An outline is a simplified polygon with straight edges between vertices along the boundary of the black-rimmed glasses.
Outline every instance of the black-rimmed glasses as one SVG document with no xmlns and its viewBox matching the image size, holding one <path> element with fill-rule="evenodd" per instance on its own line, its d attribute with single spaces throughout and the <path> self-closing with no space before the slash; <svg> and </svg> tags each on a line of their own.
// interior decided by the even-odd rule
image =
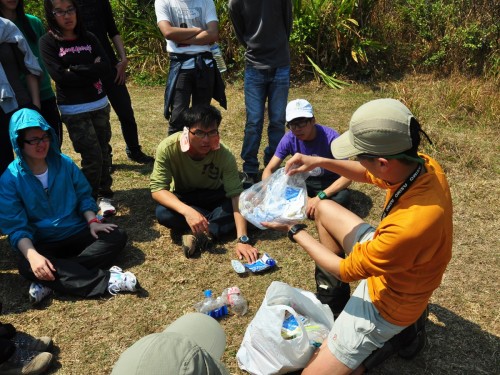
<svg viewBox="0 0 500 375">
<path fill-rule="evenodd" d="M 197 137 L 201 139 L 206 138 L 204 137 L 212 138 L 219 135 L 219 133 L 218 129 L 214 129 L 209 131 L 205 131 L 198 129 L 197 129 L 194 131 L 189 130 L 190 133 Z"/>
<path fill-rule="evenodd" d="M 76 8 L 72 7 L 65 10 L 56 10 L 52 12 L 53 15 L 57 17 L 63 17 L 66 15 L 74 15 L 76 12 Z"/>
<path fill-rule="evenodd" d="M 44 143 L 48 142 L 52 139 L 51 138 L 49 134 L 45 134 L 40 138 L 37 137 L 35 138 L 23 140 L 24 143 L 31 145 L 39 145 L 43 142 Z"/>
<path fill-rule="evenodd" d="M 301 129 L 305 127 L 309 124 L 310 119 L 306 118 L 304 119 L 294 120 L 286 124 L 287 128 L 292 130 Z"/>
</svg>

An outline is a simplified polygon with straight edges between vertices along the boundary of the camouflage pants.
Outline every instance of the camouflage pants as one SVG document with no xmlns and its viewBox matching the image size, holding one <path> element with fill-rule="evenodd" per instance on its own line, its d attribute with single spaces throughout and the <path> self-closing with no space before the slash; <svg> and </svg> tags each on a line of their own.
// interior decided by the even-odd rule
<svg viewBox="0 0 500 375">
<path fill-rule="evenodd" d="M 111 189 L 112 179 L 110 172 L 111 161 L 110 148 L 109 144 L 111 137 L 110 114 L 110 104 L 99 110 L 72 115 L 62 115 L 62 120 L 66 126 L 75 151 L 81 155 L 81 169 L 91 186 L 93 198 L 104 197 L 112 198 L 113 193 Z"/>
</svg>

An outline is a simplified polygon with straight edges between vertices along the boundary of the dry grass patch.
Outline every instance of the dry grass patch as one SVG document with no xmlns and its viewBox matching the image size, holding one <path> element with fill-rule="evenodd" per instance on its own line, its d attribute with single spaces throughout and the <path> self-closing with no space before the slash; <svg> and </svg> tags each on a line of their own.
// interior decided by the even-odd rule
<svg viewBox="0 0 500 375">
<path fill-rule="evenodd" d="M 500 345 L 498 273 L 499 269 L 498 208 L 500 204 L 498 150 L 500 101 L 498 84 L 456 77 L 445 80 L 436 80 L 426 76 L 414 76 L 400 81 L 381 83 L 377 86 L 354 85 L 341 91 L 328 90 L 313 83 L 291 88 L 290 99 L 302 97 L 312 102 L 318 122 L 343 131 L 347 129 L 350 116 L 359 105 L 369 100 L 382 97 L 394 97 L 402 100 L 412 108 L 433 140 L 434 146 L 424 145 L 424 150 L 440 161 L 448 174 L 455 206 L 454 254 L 441 286 L 432 297 L 428 348 L 415 359 L 408 362 L 395 357 L 372 373 L 377 374 L 497 374 L 499 369 L 498 356 Z M 226 238 L 214 253 L 204 252 L 200 258 L 186 259 L 170 235 L 170 231 L 156 223 L 148 186 L 151 168 L 129 162 L 124 151 L 125 147 L 116 117 L 112 115 L 114 162 L 118 167 L 114 175 L 114 187 L 119 205 L 119 214 L 111 220 L 127 230 L 130 242 L 116 263 L 134 272 L 149 295 L 144 296 L 126 295 L 93 300 L 81 300 L 68 297 L 55 297 L 36 309 L 30 307 L 27 296 L 28 283 L 18 275 L 14 256 L 4 237 L 0 237 L 0 299 L 5 306 L 1 321 L 13 323 L 18 329 L 37 335 L 47 334 L 54 337 L 58 359 L 50 374 L 108 374 L 122 351 L 142 336 L 159 331 L 182 314 L 192 311 L 194 303 L 200 300 L 204 289 L 210 288 L 219 295 L 226 286 L 238 285 L 249 302 L 249 313 L 242 317 L 230 315 L 220 321 L 227 335 L 227 349 L 222 359 L 233 374 L 240 374 L 235 358 L 245 330 L 258 308 L 270 283 L 279 280 L 297 287 L 314 290 L 313 264 L 305 253 L 279 233 L 264 231 L 251 233 L 261 252 L 268 252 L 279 262 L 275 272 L 241 278 L 231 269 L 230 260 L 234 258 L 234 238 Z M 167 125 L 162 115 L 163 87 L 130 87 L 144 151 L 152 155 L 158 143 L 166 135 Z M 239 158 L 245 115 L 242 82 L 233 82 L 228 88 L 229 109 L 223 112 L 222 138 Z M 376 188 L 355 184 L 353 209 L 373 224 L 377 224 L 383 202 L 383 193 Z M 77 160 L 67 137 L 62 149 Z"/>
</svg>

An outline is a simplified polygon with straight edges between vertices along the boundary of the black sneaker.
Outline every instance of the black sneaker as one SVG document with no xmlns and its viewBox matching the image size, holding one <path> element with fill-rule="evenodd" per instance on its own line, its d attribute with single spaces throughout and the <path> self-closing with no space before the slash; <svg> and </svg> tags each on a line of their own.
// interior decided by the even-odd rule
<svg viewBox="0 0 500 375">
<path fill-rule="evenodd" d="M 142 148 L 139 148 L 132 151 L 128 150 L 126 152 L 129 159 L 137 163 L 142 164 L 149 164 L 154 162 L 154 158 L 143 153 L 141 149 Z"/>
<path fill-rule="evenodd" d="M 248 173 L 242 172 L 242 177 L 243 189 L 245 189 L 245 190 L 249 188 L 257 182 L 257 174 L 255 173 Z"/>
</svg>

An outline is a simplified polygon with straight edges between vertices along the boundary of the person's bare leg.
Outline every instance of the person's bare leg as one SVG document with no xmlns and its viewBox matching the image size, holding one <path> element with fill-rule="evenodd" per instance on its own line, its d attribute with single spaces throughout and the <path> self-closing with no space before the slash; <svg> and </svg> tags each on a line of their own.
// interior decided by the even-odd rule
<svg viewBox="0 0 500 375">
<path fill-rule="evenodd" d="M 365 222 L 357 215 L 333 201 L 327 201 L 325 200 L 320 202 L 317 208 L 315 216 L 315 220 L 320 242 L 339 256 L 345 251 L 347 255 L 351 250 L 350 248 L 346 249 L 346 244 L 352 244 L 358 227 Z"/>
<path fill-rule="evenodd" d="M 321 347 L 316 351 L 303 371 L 302 370 L 302 375 L 347 375 L 351 374 L 353 370 L 346 366 L 341 362 L 332 354 L 327 345 L 327 341 L 324 341 Z"/>
</svg>

